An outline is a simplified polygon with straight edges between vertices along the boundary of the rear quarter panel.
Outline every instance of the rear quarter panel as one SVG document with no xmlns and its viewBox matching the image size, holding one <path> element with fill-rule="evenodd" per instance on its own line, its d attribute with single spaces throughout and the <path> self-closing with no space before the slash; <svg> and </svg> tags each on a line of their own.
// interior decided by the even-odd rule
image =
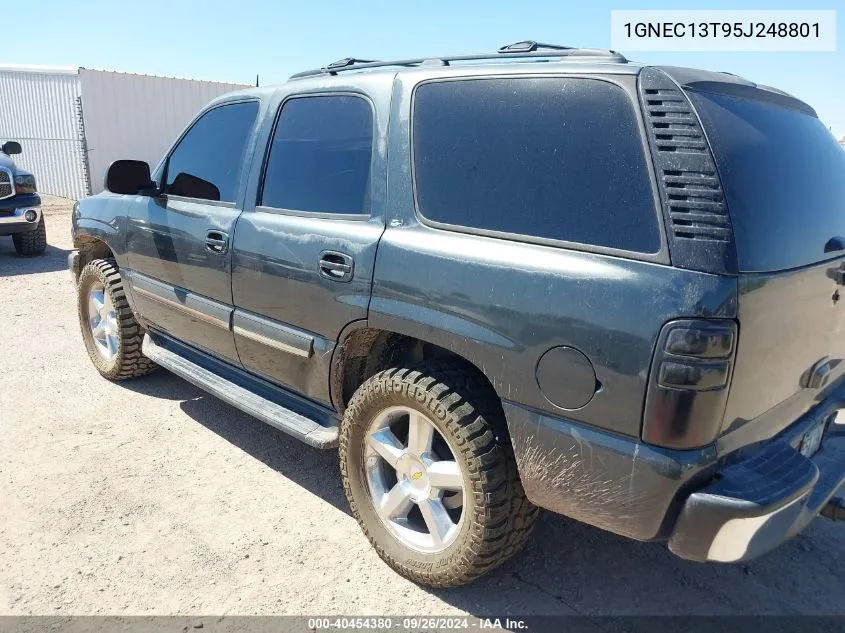
<svg viewBox="0 0 845 633">
<path fill-rule="evenodd" d="M 411 166 L 410 127 L 412 92 L 420 81 L 437 76 L 437 71 L 399 74 L 394 91 L 388 152 L 390 158 L 387 228 L 379 244 L 369 319 L 371 326 L 413 336 L 458 353 L 476 365 L 486 375 L 502 399 L 635 438 L 640 437 L 643 402 L 654 345 L 662 324 L 671 319 L 683 317 L 736 317 L 736 279 L 678 269 L 665 264 L 605 254 L 451 231 L 424 225 L 415 211 Z M 585 406 L 566 410 L 552 403 L 540 389 L 536 377 L 537 364 L 544 353 L 555 346 L 570 346 L 582 352 L 591 361 L 600 388 Z M 466 74 L 502 71 L 465 70 Z M 563 383 L 569 378 L 563 373 L 557 378 Z M 632 103 L 640 110 L 633 90 Z"/>
<path fill-rule="evenodd" d="M 451 232 L 417 224 L 400 228 L 387 229 L 381 240 L 376 263 L 376 277 L 369 315 L 370 325 L 426 340 L 466 357 L 485 373 L 502 399 L 633 437 L 640 436 L 642 409 L 654 345 L 662 324 L 676 317 L 734 317 L 736 281 L 722 277 L 675 269 L 664 265 Z M 601 387 L 587 404 L 578 409 L 563 409 L 551 403 L 540 389 L 535 374 L 538 361 L 548 349 L 558 346 L 574 347 L 590 359 Z"/>
</svg>

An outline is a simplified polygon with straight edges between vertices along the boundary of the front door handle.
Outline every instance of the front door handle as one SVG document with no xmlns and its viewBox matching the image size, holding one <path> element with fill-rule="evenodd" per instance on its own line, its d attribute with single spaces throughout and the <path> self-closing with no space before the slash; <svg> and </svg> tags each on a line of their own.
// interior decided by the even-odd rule
<svg viewBox="0 0 845 633">
<path fill-rule="evenodd" d="M 211 252 L 217 254 L 222 254 L 227 252 L 228 248 L 228 234 L 218 230 L 208 230 L 206 238 L 206 249 Z"/>
<path fill-rule="evenodd" d="M 320 254 L 319 265 L 319 270 L 320 276 L 334 281 L 347 282 L 353 278 L 354 270 L 354 259 L 349 255 L 334 251 L 324 251 Z"/>
</svg>

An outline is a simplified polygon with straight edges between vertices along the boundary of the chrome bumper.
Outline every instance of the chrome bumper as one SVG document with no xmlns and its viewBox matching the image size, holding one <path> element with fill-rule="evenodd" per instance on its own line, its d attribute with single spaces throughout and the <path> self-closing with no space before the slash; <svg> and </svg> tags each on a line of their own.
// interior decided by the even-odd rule
<svg viewBox="0 0 845 633">
<path fill-rule="evenodd" d="M 6 225 L 17 224 L 24 225 L 30 224 L 34 226 L 41 220 L 42 213 L 40 207 L 30 206 L 26 206 L 24 207 L 16 208 L 11 215 L 0 215 L 0 229 Z M 36 214 L 33 220 L 26 220 L 25 215 L 28 211 L 32 211 Z"/>
</svg>

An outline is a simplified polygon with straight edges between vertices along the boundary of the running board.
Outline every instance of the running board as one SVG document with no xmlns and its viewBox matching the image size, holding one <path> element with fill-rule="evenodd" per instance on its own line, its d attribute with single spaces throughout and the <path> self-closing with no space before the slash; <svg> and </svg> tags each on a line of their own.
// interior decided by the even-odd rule
<svg viewBox="0 0 845 633">
<path fill-rule="evenodd" d="M 226 379 L 183 356 L 159 344 L 147 333 L 143 338 L 142 353 L 157 364 L 231 405 L 260 420 L 314 447 L 326 449 L 337 445 L 339 430 L 336 426 L 328 427 L 291 410 L 248 389 Z"/>
</svg>

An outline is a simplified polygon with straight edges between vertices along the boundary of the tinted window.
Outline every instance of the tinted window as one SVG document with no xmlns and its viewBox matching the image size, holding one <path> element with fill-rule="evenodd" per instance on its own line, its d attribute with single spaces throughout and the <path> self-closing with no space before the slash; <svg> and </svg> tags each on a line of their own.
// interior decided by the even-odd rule
<svg viewBox="0 0 845 633">
<path fill-rule="evenodd" d="M 291 99 L 284 104 L 275 131 L 266 167 L 261 204 L 277 208 L 314 212 L 355 214 L 368 213 L 368 195 L 372 152 L 373 124 L 371 107 L 366 100 L 352 96 L 322 96 Z"/>
<path fill-rule="evenodd" d="M 711 144 L 722 181 L 735 236 L 739 266 L 742 271 L 776 271 L 808 265 L 843 253 L 824 253 L 824 245 L 833 236 L 845 236 L 845 153 L 822 123 L 814 116 L 782 106 L 750 98 L 707 93 L 691 93 L 691 98 L 700 115 Z"/>
<path fill-rule="evenodd" d="M 417 89 L 414 102 L 413 133 L 416 189 L 421 215 L 441 223 L 652 253 L 661 247 L 658 218 L 642 142 L 629 96 L 620 88 L 603 81 L 569 78 L 522 78 L 454 81 L 425 84 Z"/>
<path fill-rule="evenodd" d="M 203 115 L 190 129 L 170 156 L 167 169 L 167 193 L 196 198 L 235 202 L 239 177 L 246 145 L 258 112 L 258 102 L 245 102 L 216 108 Z"/>
</svg>

